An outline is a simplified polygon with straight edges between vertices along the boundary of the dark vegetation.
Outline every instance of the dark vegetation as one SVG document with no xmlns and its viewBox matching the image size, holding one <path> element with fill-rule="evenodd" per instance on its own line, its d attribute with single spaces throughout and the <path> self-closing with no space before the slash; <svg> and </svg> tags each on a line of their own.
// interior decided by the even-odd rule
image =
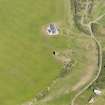
<svg viewBox="0 0 105 105">
<path fill-rule="evenodd" d="M 73 5 L 71 7 L 72 7 L 73 15 L 74 16 L 74 22 L 75 22 L 75 25 L 79 30 L 85 33 L 88 35 L 90 34 L 89 30 L 88 30 L 89 29 L 81 25 L 81 19 L 84 16 L 84 22 L 87 23 L 90 18 L 90 15 L 92 11 L 92 8 L 93 8 L 93 0 L 90 0 L 92 3 L 90 3 L 90 5 L 88 6 L 88 11 L 84 11 L 86 7 L 87 0 L 71 0 L 71 4 Z M 84 12 L 87 12 L 87 18 L 85 18 L 85 15 Z M 87 20 L 88 17 L 88 20 Z M 84 11 L 84 12 L 83 12 Z"/>
<path fill-rule="evenodd" d="M 72 68 L 72 66 L 73 62 L 68 62 L 70 63 L 65 63 L 63 68 L 60 72 L 59 78 L 60 77 L 64 77 L 69 73 L 71 72 Z"/>
</svg>

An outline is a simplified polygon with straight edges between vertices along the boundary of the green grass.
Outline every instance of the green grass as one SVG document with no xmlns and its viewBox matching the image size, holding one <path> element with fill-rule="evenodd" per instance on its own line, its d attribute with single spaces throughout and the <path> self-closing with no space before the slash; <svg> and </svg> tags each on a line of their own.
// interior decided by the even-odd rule
<svg viewBox="0 0 105 105">
<path fill-rule="evenodd" d="M 15 1 L 13 0 L 0 0 L 0 56 L 0 105 L 15 105 L 19 104 L 19 105 L 32 99 L 42 90 L 46 88 L 58 75 L 63 66 L 57 61 L 56 61 L 52 55 L 53 50 L 63 51 L 66 49 L 72 49 L 72 54 L 70 57 L 75 63 L 72 69 L 72 72 L 62 79 L 58 79 L 57 83 L 53 86 L 52 86 L 51 90 L 47 96 L 52 98 L 51 100 L 43 104 L 48 105 L 64 105 L 70 103 L 75 93 L 71 93 L 72 86 L 76 84 L 83 74 L 87 65 L 90 60 L 86 56 L 91 55 L 91 51 L 95 49 L 91 47 L 87 49 L 86 46 L 91 46 L 94 42 L 87 36 L 76 29 L 75 29 L 73 20 L 71 15 L 70 20 L 66 20 L 72 11 L 64 11 L 68 8 L 70 8 L 67 1 L 65 5 L 68 7 L 64 10 L 64 0 L 22 0 Z M 56 22 L 61 24 L 61 30 L 63 27 L 65 31 L 69 31 L 69 33 L 65 32 L 66 33 L 62 32 L 58 37 L 50 38 L 44 35 L 43 31 L 43 27 L 50 22 Z M 71 94 L 66 93 L 67 89 Z M 67 27 L 67 22 L 69 23 Z"/>
<path fill-rule="evenodd" d="M 44 0 L 46 1 L 40 0 L 0 0 L 0 52 L 0 105 L 16 105 L 21 103 L 32 98 L 38 92 L 42 89 L 46 87 L 58 74 L 61 67 L 60 63 L 56 63 L 52 56 L 52 49 L 49 48 L 48 45 L 50 41 L 47 41 L 42 32 L 42 26 L 54 21 L 55 22 L 63 21 L 63 0 Z M 61 46 L 62 44 L 60 40 L 59 39 L 57 43 Z"/>
</svg>

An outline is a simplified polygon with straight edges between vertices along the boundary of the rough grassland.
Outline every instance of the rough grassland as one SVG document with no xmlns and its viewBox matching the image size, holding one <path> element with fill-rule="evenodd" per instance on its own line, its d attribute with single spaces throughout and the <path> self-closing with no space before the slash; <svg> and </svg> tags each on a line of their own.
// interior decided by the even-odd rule
<svg viewBox="0 0 105 105">
<path fill-rule="evenodd" d="M 89 104 L 89 100 L 90 100 L 93 95 L 94 97 L 93 88 L 98 88 L 102 91 L 102 95 L 100 96 L 96 96 L 95 99 L 94 103 L 90 104 L 93 105 L 105 105 L 105 16 L 103 16 L 103 18 L 98 21 L 93 28 L 94 28 L 94 32 L 97 38 L 101 43 L 103 50 L 102 48 L 103 52 L 103 58 L 102 69 L 99 77 L 93 85 L 78 98 L 76 103 L 78 103 L 78 105 L 91 105 Z M 104 14 L 105 14 L 105 1 L 103 0 L 98 1 L 100 0 L 94 0 L 94 5 L 92 17 L 94 17 L 94 18 L 93 20 L 98 17 Z"/>
</svg>

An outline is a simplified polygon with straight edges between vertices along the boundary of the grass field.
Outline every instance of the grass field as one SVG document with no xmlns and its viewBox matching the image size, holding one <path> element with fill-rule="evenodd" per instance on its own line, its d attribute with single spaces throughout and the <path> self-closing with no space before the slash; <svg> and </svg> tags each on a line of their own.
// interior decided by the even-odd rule
<svg viewBox="0 0 105 105">
<path fill-rule="evenodd" d="M 50 85 L 52 86 L 47 96 L 32 105 L 64 105 L 69 104 L 75 94 L 85 85 L 91 80 L 94 75 L 96 71 L 97 63 L 97 48 L 95 42 L 88 36 L 84 33 L 79 31 L 74 24 L 73 15 L 71 9 L 71 5 L 69 0 L 24 0 L 0 0 L 0 24 L 1 22 L 0 29 L 0 105 L 22 105 L 27 102 L 32 100 L 35 96 Z M 55 59 L 52 53 L 55 49 L 56 50 L 61 53 L 63 53 L 69 57 L 73 62 L 73 66 L 70 73 L 63 78 L 58 78 L 53 86 L 52 81 L 56 79 L 60 73 L 61 69 L 63 68 L 63 64 L 59 61 Z M 60 24 L 60 29 L 62 30 L 59 36 L 55 37 L 48 37 L 43 30 L 44 27 L 51 22 L 54 22 Z M 83 81 L 86 76 L 85 82 Z"/>
<path fill-rule="evenodd" d="M 61 66 L 59 63 L 55 62 L 53 56 L 52 58 L 52 54 L 53 48 L 57 47 L 56 46 L 52 44 L 55 42 L 52 41 L 51 45 L 48 45 L 50 41 L 46 40 L 46 39 L 42 33 L 42 29 L 43 25 L 45 25 L 51 22 L 62 22 L 64 17 L 63 12 L 64 8 L 63 7 L 63 0 L 45 0 L 43 3 L 43 0 L 0 0 L 0 31 L 0 105 L 16 105 L 25 101 L 28 99 L 30 99 L 38 92 L 43 88 L 44 88 L 58 75 L 60 68 L 61 70 Z M 61 45 L 65 46 L 65 44 L 62 44 L 63 38 L 62 41 L 58 39 L 57 41 L 58 41 L 56 45 L 61 46 Z M 49 47 L 50 46 L 52 46 L 52 49 Z"/>
</svg>

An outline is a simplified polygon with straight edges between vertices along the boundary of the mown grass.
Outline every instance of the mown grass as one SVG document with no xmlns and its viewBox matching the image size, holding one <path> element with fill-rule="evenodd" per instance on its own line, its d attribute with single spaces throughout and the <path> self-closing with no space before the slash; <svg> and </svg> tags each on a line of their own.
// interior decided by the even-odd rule
<svg viewBox="0 0 105 105">
<path fill-rule="evenodd" d="M 0 24 L 1 22 L 0 29 L 0 105 L 16 105 L 32 98 L 38 92 L 42 89 L 46 87 L 58 74 L 61 67 L 60 63 L 56 63 L 52 56 L 52 49 L 51 49 L 46 45 L 48 45 L 50 41 L 46 41 L 42 32 L 42 27 L 47 24 L 54 21 L 54 22 L 63 21 L 63 0 L 45 0 L 47 1 L 39 0 L 9 0 L 0 0 Z M 58 40 L 57 44 L 62 45 L 61 41 L 59 40 Z"/>
<path fill-rule="evenodd" d="M 74 62 L 75 64 L 73 68 L 72 67 L 72 72 L 64 78 L 58 80 L 57 84 L 53 86 L 48 96 L 52 98 L 53 99 L 44 104 L 51 105 L 65 105 L 66 103 L 70 103 L 74 94 L 75 93 L 72 93 L 68 95 L 67 91 L 70 93 L 72 86 L 76 84 L 77 82 L 81 77 L 85 71 L 85 69 L 84 69 L 89 61 L 87 57 L 90 53 L 93 48 L 87 49 L 86 47 L 87 43 L 93 44 L 93 41 L 88 37 L 76 30 L 70 30 L 70 33 L 63 33 L 59 36 L 58 37 L 50 38 L 44 35 L 42 27 L 51 22 L 65 23 L 64 16 L 68 14 L 68 16 L 71 11 L 67 11 L 67 14 L 64 14 L 64 1 L 62 0 L 21 0 L 16 1 L 12 0 L 0 0 L 0 24 L 1 22 L 0 29 L 0 105 L 15 105 L 23 103 L 29 101 L 39 92 L 48 86 L 48 85 L 53 82 L 51 81 L 57 77 L 62 67 L 62 65 L 55 60 L 52 55 L 52 51 L 55 50 L 63 51 L 66 49 L 71 49 L 73 52 L 71 58 Z M 67 26 L 68 28 L 73 29 L 71 28 L 73 24 L 72 16 L 71 16 L 70 20 L 67 21 L 72 22 L 71 24 L 69 23 L 70 26 Z M 65 24 L 64 28 L 66 28 Z"/>
</svg>

